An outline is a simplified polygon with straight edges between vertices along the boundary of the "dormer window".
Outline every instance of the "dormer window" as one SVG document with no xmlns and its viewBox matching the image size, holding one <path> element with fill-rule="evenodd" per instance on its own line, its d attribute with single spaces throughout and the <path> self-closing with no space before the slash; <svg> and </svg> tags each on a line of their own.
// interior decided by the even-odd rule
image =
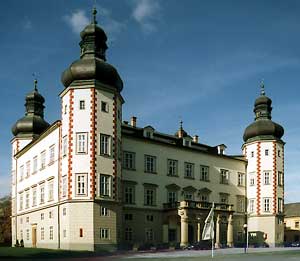
<svg viewBox="0 0 300 261">
<path fill-rule="evenodd" d="M 183 138 L 183 146 L 190 147 L 191 145 L 191 140 Z"/>
<path fill-rule="evenodd" d="M 148 126 L 144 128 L 143 135 L 145 137 L 151 139 L 153 138 L 154 128 L 150 127 L 152 126 Z"/>
<path fill-rule="evenodd" d="M 108 112 L 108 103 L 103 101 L 101 103 L 101 111 L 104 112 Z"/>
</svg>

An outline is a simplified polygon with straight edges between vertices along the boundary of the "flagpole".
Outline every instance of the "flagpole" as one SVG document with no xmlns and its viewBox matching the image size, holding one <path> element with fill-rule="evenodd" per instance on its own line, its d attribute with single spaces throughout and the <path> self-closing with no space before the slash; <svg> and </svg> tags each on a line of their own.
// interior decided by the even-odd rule
<svg viewBox="0 0 300 261">
<path fill-rule="evenodd" d="M 212 216 L 213 228 L 211 234 L 212 232 L 212 248 L 211 255 L 213 259 L 214 255 L 214 201 L 212 204 Z"/>
</svg>

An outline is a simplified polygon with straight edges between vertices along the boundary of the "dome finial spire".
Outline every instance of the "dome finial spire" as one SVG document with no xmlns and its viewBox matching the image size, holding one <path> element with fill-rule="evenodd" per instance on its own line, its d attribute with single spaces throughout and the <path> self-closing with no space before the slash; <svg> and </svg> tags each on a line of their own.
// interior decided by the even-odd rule
<svg viewBox="0 0 300 261">
<path fill-rule="evenodd" d="M 94 6 L 92 12 L 92 24 L 97 24 L 96 16 L 97 12 L 96 7 L 96 2 L 95 0 Z"/>
<path fill-rule="evenodd" d="M 261 91 L 261 95 L 265 95 L 265 89 L 264 80 L 263 78 L 260 85 Z"/>
<path fill-rule="evenodd" d="M 38 91 L 37 86 L 38 81 L 35 73 L 32 73 L 32 75 L 34 78 L 34 90 L 37 91 Z"/>
</svg>

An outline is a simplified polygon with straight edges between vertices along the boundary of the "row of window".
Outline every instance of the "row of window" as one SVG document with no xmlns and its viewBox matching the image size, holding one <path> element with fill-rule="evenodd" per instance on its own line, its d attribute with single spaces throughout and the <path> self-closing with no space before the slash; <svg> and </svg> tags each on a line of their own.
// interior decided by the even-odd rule
<svg viewBox="0 0 300 261">
<path fill-rule="evenodd" d="M 150 242 L 154 240 L 154 232 L 152 228 L 145 228 L 145 240 L 148 242 Z M 130 227 L 126 227 L 125 230 L 125 237 L 124 237 L 126 241 L 132 241 L 133 239 L 133 229 Z"/>
<path fill-rule="evenodd" d="M 269 149 L 265 149 L 264 151 L 264 155 L 266 156 L 270 156 L 270 154 Z M 280 157 L 281 157 L 281 150 L 277 150 L 277 156 Z M 251 157 L 253 158 L 255 156 L 255 152 L 253 151 L 251 151 Z"/>
<path fill-rule="evenodd" d="M 271 212 L 272 208 L 272 198 L 270 198 L 266 197 L 262 199 L 263 207 L 263 211 L 267 213 Z M 255 211 L 255 204 L 256 200 L 254 199 L 249 199 L 249 205 L 248 212 L 250 213 L 254 213 Z M 281 213 L 283 212 L 283 200 L 282 198 L 278 198 L 278 212 Z"/>
<path fill-rule="evenodd" d="M 104 112 L 108 113 L 109 111 L 109 106 L 107 102 L 101 101 L 101 111 Z M 85 110 L 86 108 L 86 104 L 85 100 L 79 100 L 78 105 L 79 110 Z M 67 109 L 68 107 L 65 103 L 64 108 L 64 114 L 67 114 Z"/>
<path fill-rule="evenodd" d="M 29 188 L 19 194 L 19 211 L 30 208 L 31 206 L 34 207 L 38 205 L 36 204 L 44 204 L 46 200 L 45 195 L 46 195 L 45 190 L 46 187 L 47 189 L 47 200 L 49 201 L 53 201 L 54 199 L 54 180 L 52 179 L 46 182 L 47 184 L 44 182 L 31 188 L 32 189 Z"/>
<path fill-rule="evenodd" d="M 33 174 L 37 173 L 38 169 L 38 155 L 34 156 L 32 160 L 32 165 L 30 160 L 26 162 L 25 167 L 24 164 L 20 166 L 19 173 L 19 181 L 21 181 L 25 178 L 27 178 L 32 174 Z M 55 144 L 49 147 L 49 156 L 48 165 L 50 165 L 54 163 L 55 159 Z M 43 170 L 46 166 L 47 162 L 46 157 L 46 150 L 43 150 L 40 154 L 40 170 Z M 14 172 L 13 174 L 13 181 L 14 179 Z"/>
<path fill-rule="evenodd" d="M 263 179 L 262 181 L 263 185 L 271 185 L 272 181 L 272 171 L 263 171 Z M 283 186 L 283 173 L 282 171 L 278 171 L 277 174 L 277 185 L 279 186 Z M 249 172 L 249 185 L 251 186 L 255 186 L 255 182 L 256 176 L 255 178 L 256 173 L 255 172 L 251 172 L 250 174 Z"/>
<path fill-rule="evenodd" d="M 136 170 L 136 155 L 134 152 L 124 151 L 123 154 L 123 168 L 131 170 Z M 157 173 L 157 160 L 156 156 L 148 155 L 144 155 L 144 172 L 149 173 Z M 178 160 L 171 159 L 167 159 L 167 176 L 178 176 Z M 185 178 L 190 178 L 194 179 L 195 168 L 195 164 L 188 162 L 184 162 L 184 168 L 183 170 Z M 200 165 L 200 181 L 209 181 L 209 166 Z M 221 168 L 220 173 L 220 184 L 229 184 L 229 171 Z M 244 186 L 244 173 L 238 173 L 238 180 L 237 182 L 239 186 Z"/>
</svg>

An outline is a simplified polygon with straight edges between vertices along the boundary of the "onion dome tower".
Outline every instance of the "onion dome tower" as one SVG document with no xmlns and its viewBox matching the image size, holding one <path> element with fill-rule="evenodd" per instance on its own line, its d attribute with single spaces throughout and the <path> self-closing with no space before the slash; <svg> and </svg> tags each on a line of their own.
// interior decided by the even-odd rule
<svg viewBox="0 0 300 261">
<path fill-rule="evenodd" d="M 44 120 L 44 108 L 45 108 L 44 104 L 45 100 L 43 96 L 38 92 L 37 85 L 37 80 L 34 80 L 34 90 L 26 95 L 26 104 L 25 102 L 26 111 L 25 116 L 17 121 L 12 128 L 12 132 L 15 137 L 20 138 L 35 138 L 41 134 L 50 124 Z"/>
<path fill-rule="evenodd" d="M 246 128 L 243 136 L 244 142 L 242 149 L 245 156 L 248 162 L 246 169 L 247 183 L 246 194 L 248 202 L 247 207 L 248 232 L 256 234 L 257 243 L 265 241 L 270 247 L 279 246 L 283 244 L 284 238 L 283 212 L 284 198 L 284 143 L 281 139 L 284 133 L 283 127 L 271 120 L 272 100 L 265 95 L 264 83 L 261 86 L 261 94 L 255 101 L 254 107 L 255 121 Z"/>
<path fill-rule="evenodd" d="M 261 88 L 261 94 L 256 100 L 254 105 L 255 121 L 246 128 L 243 136 L 244 142 L 250 142 L 255 140 L 270 139 L 275 139 L 280 140 L 284 133 L 284 130 L 282 126 L 276 123 L 271 120 L 271 116 L 272 106 L 271 108 L 272 100 L 265 95 L 264 85 L 262 83 Z"/>
<path fill-rule="evenodd" d="M 117 71 L 113 66 L 106 62 L 106 58 L 105 53 L 108 47 L 106 43 L 107 39 L 106 34 L 102 28 L 97 25 L 96 16 L 97 12 L 95 8 L 93 10 L 93 18 L 91 23 L 85 27 L 83 31 L 80 34 L 82 40 L 79 44 L 81 49 L 80 59 L 74 62 L 64 71 L 62 75 L 61 80 L 64 86 L 67 87 L 76 82 L 83 80 L 97 80 L 102 83 L 111 86 L 115 87 L 120 93 L 123 88 L 123 83 Z"/>
</svg>

